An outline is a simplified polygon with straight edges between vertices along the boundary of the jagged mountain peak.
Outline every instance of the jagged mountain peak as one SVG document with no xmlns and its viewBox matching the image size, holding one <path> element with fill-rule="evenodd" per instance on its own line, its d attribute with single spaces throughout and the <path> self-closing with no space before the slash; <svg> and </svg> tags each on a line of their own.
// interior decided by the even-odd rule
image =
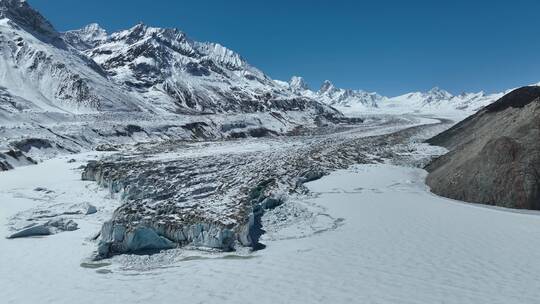
<svg viewBox="0 0 540 304">
<path fill-rule="evenodd" d="M 64 40 L 76 48 L 80 50 L 85 50 L 96 46 L 100 43 L 106 40 L 108 37 L 107 31 L 98 24 L 96 23 L 92 23 L 80 29 L 66 32 L 63 35 Z"/>
<path fill-rule="evenodd" d="M 274 108 L 276 104 L 301 104 L 314 102 L 313 100 L 301 99 L 290 90 L 279 85 L 261 71 L 250 65 L 237 53 L 217 43 L 194 41 L 179 29 L 153 27 L 141 22 L 130 28 L 107 35 L 93 35 L 101 30 L 96 26 L 89 26 L 84 29 L 65 33 L 65 39 L 69 41 L 101 67 L 113 81 L 133 91 L 144 100 L 168 111 L 177 111 L 198 112 L 249 111 Z M 78 41 L 87 41 L 82 44 L 75 43 Z"/>
<path fill-rule="evenodd" d="M 203 42 L 192 41 L 183 31 L 175 28 L 166 28 L 152 27 L 143 23 L 139 23 L 131 28 L 123 31 L 112 33 L 105 42 L 97 46 L 96 50 L 89 53 L 89 56 L 94 58 L 99 62 L 103 62 L 101 54 L 107 54 L 106 57 L 110 57 L 111 48 L 123 52 L 127 52 L 130 57 L 142 57 L 154 59 L 159 59 L 158 61 L 165 62 L 161 59 L 172 57 L 185 56 L 181 61 L 183 65 L 195 61 L 211 61 L 215 64 L 223 66 L 231 70 L 242 70 L 249 66 L 239 54 L 217 43 Z M 132 48 L 132 52 L 127 50 Z"/>
<path fill-rule="evenodd" d="M 427 94 L 433 96 L 443 98 L 451 98 L 453 95 L 447 91 L 438 87 L 439 86 L 435 86 L 427 92 Z"/>
<path fill-rule="evenodd" d="M 320 100 L 329 105 L 340 107 L 371 107 L 375 108 L 378 107 L 378 103 L 384 99 L 384 97 L 376 93 L 372 93 L 359 90 L 337 88 L 331 81 L 325 79 L 318 92 L 313 92 L 308 89 L 302 91 L 296 90 L 292 84 L 293 80 L 290 83 L 291 90 L 301 93 L 301 95 L 313 98 Z M 296 79 L 297 83 L 304 79 Z"/>
<path fill-rule="evenodd" d="M 331 81 L 327 80 L 325 80 L 321 86 L 319 92 L 319 93 L 323 93 L 328 92 L 335 88 L 335 87 Z"/>
<path fill-rule="evenodd" d="M 106 33 L 108 32 L 97 23 L 91 23 L 81 29 L 80 31 L 84 33 L 93 37 L 98 37 L 102 39 L 106 38 L 108 34 Z"/>
<path fill-rule="evenodd" d="M 423 93 L 425 101 L 425 103 L 441 102 L 450 100 L 454 97 L 451 93 L 438 87 L 434 87 L 427 92 Z"/>
<path fill-rule="evenodd" d="M 59 35 L 50 22 L 45 19 L 41 14 L 32 8 L 30 6 L 25 0 L 0 0 L 0 19 L 7 18 L 19 26 L 32 33 L 35 34 L 47 36 L 50 38 L 57 38 Z"/>
<path fill-rule="evenodd" d="M 309 90 L 309 87 L 303 77 L 295 76 L 294 76 L 290 79 L 289 83 L 290 89 L 296 92 L 299 91 L 304 91 Z"/>
<path fill-rule="evenodd" d="M 186 34 L 178 29 L 174 28 L 162 28 L 149 26 L 142 22 L 140 22 L 129 29 L 122 31 L 114 33 L 110 36 L 112 40 L 126 40 L 127 43 L 135 43 L 139 41 L 144 39 L 155 38 L 159 38 L 167 40 L 170 42 L 175 41 L 183 41 L 187 40 Z"/>
<path fill-rule="evenodd" d="M 204 56 L 212 59 L 218 63 L 223 65 L 231 69 L 235 70 L 239 70 L 247 65 L 246 61 L 239 54 L 228 48 L 218 43 L 204 42 L 194 42 L 194 46 L 197 50 L 200 53 Z"/>
<path fill-rule="evenodd" d="M 162 46 L 169 48 L 186 56 L 197 58 L 209 58 L 213 60 L 218 64 L 222 64 L 233 70 L 240 70 L 246 66 L 245 60 L 237 53 L 229 49 L 218 43 L 206 42 L 199 42 L 191 40 L 184 32 L 176 28 L 161 28 L 148 26 L 142 22 L 127 30 L 111 34 L 111 40 L 116 41 L 123 41 L 127 44 L 134 44 L 146 41 L 153 41 Z"/>
</svg>

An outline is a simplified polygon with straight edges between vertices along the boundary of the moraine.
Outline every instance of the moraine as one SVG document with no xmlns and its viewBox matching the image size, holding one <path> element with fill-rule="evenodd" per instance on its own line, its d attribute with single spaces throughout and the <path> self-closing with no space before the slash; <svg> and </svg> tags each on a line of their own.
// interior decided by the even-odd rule
<svg viewBox="0 0 540 304">
<path fill-rule="evenodd" d="M 231 251 L 245 247 L 256 249 L 264 247 L 258 240 L 266 228 L 261 226 L 261 216 L 267 211 L 287 202 L 289 196 L 300 193 L 307 193 L 303 183 L 317 179 L 334 170 L 346 168 L 353 164 L 378 162 L 384 159 L 399 159 L 401 153 L 408 151 L 412 135 L 419 136 L 428 129 L 441 130 L 440 124 L 428 128 L 423 125 L 434 120 L 401 117 L 378 119 L 376 124 L 348 128 L 337 133 L 215 142 L 182 145 L 177 142 L 157 144 L 140 144 L 127 152 L 118 153 L 99 161 L 89 162 L 82 174 L 83 179 L 95 181 L 121 200 L 122 204 L 103 226 L 100 234 L 97 258 L 106 258 L 116 254 L 148 252 L 185 246 L 203 247 Z"/>
</svg>

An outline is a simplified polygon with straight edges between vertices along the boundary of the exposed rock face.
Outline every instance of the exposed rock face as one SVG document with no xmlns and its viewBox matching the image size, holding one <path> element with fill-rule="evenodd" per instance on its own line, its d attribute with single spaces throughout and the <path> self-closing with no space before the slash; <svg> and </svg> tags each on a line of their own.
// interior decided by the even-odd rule
<svg viewBox="0 0 540 304">
<path fill-rule="evenodd" d="M 429 140 L 429 143 L 446 147 L 451 152 L 434 161 L 426 168 L 430 173 L 427 178 L 427 183 L 434 193 L 451 198 L 471 202 L 515 208 L 540 210 L 540 87 L 532 86 L 515 90 L 448 130 Z"/>
<path fill-rule="evenodd" d="M 14 167 L 32 164 L 37 163 L 33 159 L 25 155 L 22 151 L 18 150 L 11 150 L 4 152 L 0 152 L 0 171 L 5 171 L 13 169 Z"/>
</svg>

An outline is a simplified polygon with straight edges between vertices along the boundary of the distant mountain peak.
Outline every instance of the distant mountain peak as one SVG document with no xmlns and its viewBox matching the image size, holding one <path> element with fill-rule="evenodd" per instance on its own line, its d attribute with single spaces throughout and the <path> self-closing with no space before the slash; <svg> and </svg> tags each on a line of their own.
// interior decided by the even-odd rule
<svg viewBox="0 0 540 304">
<path fill-rule="evenodd" d="M 85 50 L 94 47 L 99 43 L 107 39 L 108 35 L 105 29 L 102 28 L 98 23 L 92 23 L 78 30 L 74 30 L 66 32 L 63 36 L 65 40 L 73 46 L 80 50 Z"/>
<path fill-rule="evenodd" d="M 332 82 L 328 80 L 325 80 L 321 86 L 319 92 L 320 94 L 330 91 L 335 88 Z"/>
<path fill-rule="evenodd" d="M 87 33 L 91 33 L 95 35 L 106 36 L 108 32 L 97 23 L 90 23 L 81 30 Z"/>
<path fill-rule="evenodd" d="M 435 86 L 427 92 L 428 94 L 433 95 L 450 96 L 452 96 L 452 94 L 445 90 L 440 88 L 441 87 Z"/>
<path fill-rule="evenodd" d="M 426 93 L 424 94 L 428 97 L 426 97 L 426 102 L 428 103 L 435 102 L 439 102 L 444 100 L 448 100 L 454 97 L 451 93 L 438 87 L 434 87 Z"/>
<path fill-rule="evenodd" d="M 309 90 L 309 87 L 303 77 L 295 76 L 294 76 L 290 79 L 289 83 L 290 89 L 296 92 L 299 91 L 299 92 Z"/>
</svg>

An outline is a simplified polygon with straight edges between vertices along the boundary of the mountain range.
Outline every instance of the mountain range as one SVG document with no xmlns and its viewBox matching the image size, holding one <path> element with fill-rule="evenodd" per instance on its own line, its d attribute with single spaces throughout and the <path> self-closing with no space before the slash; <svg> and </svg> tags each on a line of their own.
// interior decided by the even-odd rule
<svg viewBox="0 0 540 304">
<path fill-rule="evenodd" d="M 93 113 L 101 111 L 136 111 L 152 113 L 185 113 L 192 114 L 256 112 L 274 110 L 290 111 L 312 109 L 319 111 L 331 111 L 320 103 L 311 99 L 293 94 L 290 90 L 284 89 L 261 71 L 247 63 L 240 55 L 218 44 L 193 41 L 184 33 L 175 29 L 161 29 L 138 24 L 129 29 L 110 34 L 94 23 L 82 29 L 61 33 L 57 32 L 51 24 L 25 1 L 17 0 L 0 0 L 0 88 L 3 100 L 2 107 L 3 111 L 33 111 L 77 113 Z"/>
<path fill-rule="evenodd" d="M 357 90 L 337 88 L 330 80 L 325 80 L 318 91 L 313 91 L 302 77 L 293 76 L 289 82 L 281 82 L 282 86 L 288 88 L 298 95 L 319 100 L 338 109 L 343 112 L 364 112 L 395 113 L 420 112 L 441 114 L 454 112 L 463 115 L 469 115 L 477 111 L 481 108 L 497 100 L 510 90 L 500 93 L 486 94 L 485 92 L 469 93 L 462 93 L 458 95 L 454 95 L 445 90 L 436 87 L 426 92 L 414 92 L 392 97 L 383 96 L 377 93 Z"/>
<path fill-rule="evenodd" d="M 470 114 L 500 97 L 504 94 L 466 93 L 455 96 L 444 90 L 435 88 L 427 92 L 414 92 L 395 97 L 388 97 L 365 91 L 338 88 L 329 81 L 325 81 L 318 91 L 312 91 L 303 78 L 294 76 L 288 83 L 272 79 L 263 72 L 251 65 L 237 53 L 217 43 L 193 41 L 181 30 L 152 27 L 141 23 L 126 30 L 110 33 L 96 24 L 91 24 L 81 29 L 60 33 L 38 12 L 32 9 L 25 0 L 0 0 L 0 102 L 0 114 L 27 112 L 56 112 L 74 114 L 109 112 L 140 112 L 160 115 L 175 114 L 251 113 L 273 111 L 313 111 L 317 113 L 336 113 L 327 105 L 344 112 L 444 112 L 451 111 Z"/>
</svg>

